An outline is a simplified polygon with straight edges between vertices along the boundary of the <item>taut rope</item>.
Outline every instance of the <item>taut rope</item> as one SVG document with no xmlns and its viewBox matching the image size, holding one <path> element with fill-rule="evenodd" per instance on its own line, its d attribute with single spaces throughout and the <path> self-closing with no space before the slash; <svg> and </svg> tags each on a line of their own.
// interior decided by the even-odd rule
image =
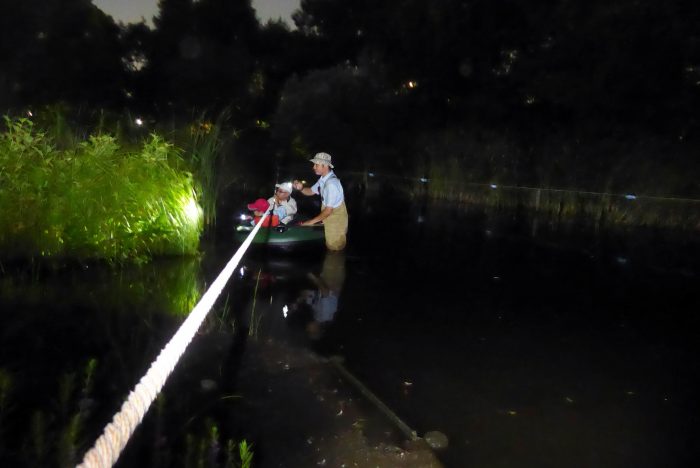
<svg viewBox="0 0 700 468">
<path fill-rule="evenodd" d="M 226 284 L 270 211 L 266 210 L 260 220 L 191 312 L 170 341 L 162 350 L 147 372 L 131 392 L 119 411 L 112 419 L 94 445 L 84 456 L 79 468 L 110 467 L 115 463 L 133 433 L 176 365 Z"/>
</svg>

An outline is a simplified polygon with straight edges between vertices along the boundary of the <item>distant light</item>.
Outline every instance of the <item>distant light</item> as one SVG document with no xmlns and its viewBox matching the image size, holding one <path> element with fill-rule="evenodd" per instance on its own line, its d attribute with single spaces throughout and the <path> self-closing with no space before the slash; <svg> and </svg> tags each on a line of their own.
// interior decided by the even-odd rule
<svg viewBox="0 0 700 468">
<path fill-rule="evenodd" d="M 368 175 L 368 177 L 375 177 L 375 174 L 373 172 L 369 172 Z"/>
<path fill-rule="evenodd" d="M 490 188 L 492 189 L 496 189 L 498 188 L 497 184 L 490 184 Z"/>
<path fill-rule="evenodd" d="M 428 178 L 422 177 L 420 179 L 421 184 L 422 183 L 426 183 L 430 180 Z"/>
<path fill-rule="evenodd" d="M 245 274 L 245 267 L 241 267 L 239 271 L 239 274 L 242 278 Z"/>
<path fill-rule="evenodd" d="M 240 220 L 245 221 L 247 219 L 247 215 L 243 214 L 242 213 L 239 217 Z"/>
<path fill-rule="evenodd" d="M 626 194 L 625 197 L 628 200 L 635 200 L 637 199 L 636 195 L 632 194 Z"/>
<path fill-rule="evenodd" d="M 135 120 L 135 124 L 138 126 L 142 126 L 143 124 L 143 120 L 140 118 L 136 118 Z"/>
<path fill-rule="evenodd" d="M 285 318 L 286 318 L 288 314 L 288 310 L 289 310 L 287 305 L 284 305 L 282 309 L 284 319 Z"/>
<path fill-rule="evenodd" d="M 413 89 L 413 88 L 417 87 L 418 83 L 414 81 L 409 81 L 407 84 L 408 87 Z"/>
<path fill-rule="evenodd" d="M 27 116 L 32 117 L 33 117 L 33 114 L 31 110 L 28 110 L 27 112 Z"/>
<path fill-rule="evenodd" d="M 424 217 L 421 215 L 420 214 L 417 218 L 417 223 L 421 224 L 422 223 L 425 221 Z"/>
</svg>

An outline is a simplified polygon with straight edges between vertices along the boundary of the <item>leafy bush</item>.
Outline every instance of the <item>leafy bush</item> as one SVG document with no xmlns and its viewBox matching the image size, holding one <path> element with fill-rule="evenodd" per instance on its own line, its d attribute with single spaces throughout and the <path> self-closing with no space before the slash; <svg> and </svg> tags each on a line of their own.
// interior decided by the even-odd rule
<svg viewBox="0 0 700 468">
<path fill-rule="evenodd" d="M 58 149 L 50 137 L 27 119 L 12 120 L 6 117 L 7 130 L 0 134 L 0 255 L 7 257 L 53 257 L 98 258 L 119 262 L 131 260 L 143 261 L 153 256 L 191 254 L 197 251 L 202 225 L 201 213 L 192 176 L 184 167 L 179 150 L 154 133 L 136 150 L 123 149 L 114 137 L 107 135 L 93 135 L 72 148 Z"/>
</svg>

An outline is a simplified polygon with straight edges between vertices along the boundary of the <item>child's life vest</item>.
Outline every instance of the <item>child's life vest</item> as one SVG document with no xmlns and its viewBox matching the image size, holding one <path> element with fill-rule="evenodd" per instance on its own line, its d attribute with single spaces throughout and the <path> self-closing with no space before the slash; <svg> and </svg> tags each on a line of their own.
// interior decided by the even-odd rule
<svg viewBox="0 0 700 468">
<path fill-rule="evenodd" d="M 274 214 L 269 216 L 263 221 L 262 227 L 268 227 L 270 226 L 270 222 L 272 222 L 272 227 L 276 227 L 276 226 L 280 225 L 279 216 Z M 254 224 L 257 225 L 260 221 L 261 217 L 260 216 L 256 216 L 255 218 L 254 216 Z"/>
</svg>

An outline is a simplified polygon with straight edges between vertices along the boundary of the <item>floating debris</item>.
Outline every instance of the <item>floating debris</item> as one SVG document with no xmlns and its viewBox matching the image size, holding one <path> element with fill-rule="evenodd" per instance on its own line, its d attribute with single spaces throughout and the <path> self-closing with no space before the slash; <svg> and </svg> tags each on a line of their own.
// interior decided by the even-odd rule
<svg viewBox="0 0 700 468">
<path fill-rule="evenodd" d="M 429 431 L 424 435 L 424 439 L 429 446 L 433 449 L 438 450 L 447 448 L 449 443 L 447 436 L 443 433 L 439 431 Z"/>
<path fill-rule="evenodd" d="M 204 391 L 211 391 L 216 389 L 218 385 L 217 385 L 216 381 L 215 381 L 211 379 L 204 379 L 200 381 L 200 388 Z"/>
</svg>

